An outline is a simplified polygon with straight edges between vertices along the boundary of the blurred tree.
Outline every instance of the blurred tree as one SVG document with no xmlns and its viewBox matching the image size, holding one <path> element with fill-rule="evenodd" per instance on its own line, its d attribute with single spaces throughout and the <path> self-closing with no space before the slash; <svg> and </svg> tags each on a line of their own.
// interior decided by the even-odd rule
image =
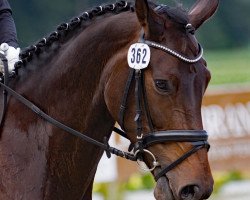
<svg viewBox="0 0 250 200">
<path fill-rule="evenodd" d="M 240 0 L 236 1 L 232 0 L 228 0 L 226 1 L 220 1 L 220 6 L 218 11 L 213 19 L 206 25 L 202 28 L 199 37 L 200 39 L 207 48 L 229 48 L 242 47 L 250 45 L 250 11 L 249 13 L 250 5 L 250 0 Z"/>
<path fill-rule="evenodd" d="M 63 22 L 68 21 L 74 16 L 92 7 L 106 3 L 114 2 L 117 0 L 52 0 L 44 0 L 40 1 L 36 0 L 9 0 L 14 12 L 14 16 L 17 27 L 20 45 L 23 47 L 33 43 L 42 37 L 55 29 L 57 25 Z M 197 33 L 199 40 L 205 48 L 225 48 L 242 47 L 250 44 L 250 0 L 227 0 L 225 1 L 221 0 L 220 3 L 219 9 L 214 18 L 205 24 Z M 196 0 L 158 0 L 158 2 L 173 6 L 176 3 L 183 3 L 184 8 L 189 8 Z"/>
<path fill-rule="evenodd" d="M 75 13 L 74 11 L 77 0 L 70 0 L 72 1 L 64 0 L 52 0 L 54 1 L 46 0 L 39 1 L 35 0 L 23 0 L 19 1 L 9 0 L 12 7 L 14 16 L 16 23 L 18 34 L 19 41 L 21 46 L 26 46 L 38 40 L 45 35 L 55 29 L 57 25 L 64 21 L 68 21 Z"/>
</svg>

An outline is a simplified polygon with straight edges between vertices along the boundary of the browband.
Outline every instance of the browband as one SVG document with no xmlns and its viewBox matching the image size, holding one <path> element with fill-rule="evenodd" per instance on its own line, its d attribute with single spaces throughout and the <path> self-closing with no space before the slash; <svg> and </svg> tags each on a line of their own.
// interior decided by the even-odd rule
<svg viewBox="0 0 250 200">
<path fill-rule="evenodd" d="M 197 56 L 194 58 L 188 58 L 188 57 L 181 54 L 176 51 L 171 49 L 166 46 L 160 44 L 149 40 L 145 40 L 144 37 L 144 32 L 142 29 L 141 34 L 139 40 L 140 43 L 144 43 L 153 48 L 159 49 L 175 57 L 176 57 L 181 60 L 187 63 L 195 63 L 199 61 L 202 58 L 203 54 L 203 50 L 202 46 L 198 43 L 199 52 Z"/>
</svg>

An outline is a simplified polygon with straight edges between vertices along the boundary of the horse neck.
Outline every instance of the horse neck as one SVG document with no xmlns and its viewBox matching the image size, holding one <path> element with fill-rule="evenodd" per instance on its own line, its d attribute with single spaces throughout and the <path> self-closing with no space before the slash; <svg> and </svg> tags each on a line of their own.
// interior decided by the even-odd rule
<svg viewBox="0 0 250 200">
<path fill-rule="evenodd" d="M 112 16 L 95 21 L 81 33 L 62 45 L 60 49 L 50 61 L 46 60 L 43 64 L 39 64 L 39 60 L 35 60 L 26 66 L 27 69 L 32 68 L 32 65 L 37 65 L 36 70 L 28 73 L 26 81 L 17 86 L 17 90 L 22 93 L 39 106 L 46 112 L 57 119 L 93 138 L 103 142 L 104 135 L 109 138 L 114 122 L 106 106 L 104 98 L 105 79 L 113 68 L 107 69 L 105 67 L 109 60 L 125 47 L 134 36 L 134 31 L 138 32 L 138 25 L 135 21 L 135 14 L 132 18 L 130 13 L 123 13 L 121 14 Z M 50 144 L 47 148 L 51 159 L 48 163 L 52 166 L 54 162 L 53 156 L 60 157 L 57 151 L 58 147 L 67 149 L 67 151 L 78 151 L 78 156 L 74 156 L 74 160 L 75 166 L 74 173 L 70 173 L 76 183 L 81 187 L 80 191 L 85 188 L 84 193 L 92 183 L 96 168 L 103 151 L 95 146 L 83 141 L 79 142 L 77 138 L 72 138 L 68 135 L 62 134 L 60 130 L 53 128 L 51 130 Z M 51 183 L 57 179 L 48 177 Z M 48 167 L 48 174 L 50 174 L 50 167 Z M 55 181 L 55 185 L 59 184 Z M 70 146 L 72 149 L 68 150 Z M 64 193 L 62 189 L 61 194 Z"/>
<path fill-rule="evenodd" d="M 90 105 L 96 103 L 97 95 L 101 96 L 103 93 L 103 85 L 100 85 L 100 80 L 106 65 L 110 58 L 115 56 L 122 48 L 127 45 L 133 34 L 133 32 L 137 26 L 134 25 L 135 16 L 134 14 L 131 20 L 130 12 L 117 15 L 110 16 L 103 19 L 95 20 L 83 31 L 74 36 L 64 44 L 60 44 L 59 50 L 55 54 L 45 55 L 49 59 L 41 60 L 36 58 L 26 66 L 26 70 L 32 68 L 31 72 L 25 72 L 25 81 L 21 81 L 19 89 L 28 96 L 31 96 L 43 109 L 48 110 L 52 113 L 55 108 L 61 109 L 67 107 L 66 102 L 70 102 L 71 104 L 75 101 L 74 107 L 77 107 L 77 110 L 81 110 L 81 114 L 85 116 L 89 113 Z M 39 83 L 39 85 L 34 84 L 34 82 Z M 129 16 L 130 20 L 126 20 Z M 130 27 L 126 25 L 130 23 Z"/>
</svg>

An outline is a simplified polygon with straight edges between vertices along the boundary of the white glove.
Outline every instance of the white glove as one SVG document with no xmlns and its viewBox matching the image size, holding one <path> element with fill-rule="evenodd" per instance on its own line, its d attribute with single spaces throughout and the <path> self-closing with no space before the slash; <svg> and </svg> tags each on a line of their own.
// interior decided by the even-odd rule
<svg viewBox="0 0 250 200">
<path fill-rule="evenodd" d="M 19 61 L 20 48 L 17 48 L 17 49 L 11 46 L 10 46 L 6 43 L 2 43 L 0 47 L 0 52 L 3 53 L 4 51 L 4 54 L 6 57 L 8 61 L 9 70 L 10 72 L 14 70 L 14 66 L 17 61 Z"/>
</svg>

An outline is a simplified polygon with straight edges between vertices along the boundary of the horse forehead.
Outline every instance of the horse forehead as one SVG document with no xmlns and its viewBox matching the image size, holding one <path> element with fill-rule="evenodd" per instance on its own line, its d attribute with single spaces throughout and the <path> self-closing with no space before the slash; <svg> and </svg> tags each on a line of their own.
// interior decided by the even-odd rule
<svg viewBox="0 0 250 200">
<path fill-rule="evenodd" d="M 153 77 L 158 77 L 158 76 L 162 77 L 171 75 L 175 75 L 178 77 L 180 73 L 185 74 L 186 71 L 187 73 L 188 64 L 182 62 L 177 58 L 173 57 L 173 56 L 168 54 L 165 52 L 157 50 L 157 51 L 152 52 L 151 61 L 151 62 Z"/>
<path fill-rule="evenodd" d="M 151 68 L 152 76 L 151 74 L 153 80 L 159 79 L 166 80 L 172 80 L 176 85 L 177 83 L 180 87 L 182 85 L 186 86 L 186 89 L 190 89 L 195 87 L 196 89 L 200 88 L 201 89 L 206 83 L 205 79 L 209 79 L 210 73 L 208 69 L 207 71 L 207 68 L 203 66 L 202 61 L 196 62 L 198 63 L 188 64 L 180 61 L 170 56 L 168 58 L 162 59 L 162 58 L 157 61 L 157 57 L 155 62 L 151 63 Z M 196 85 L 193 85 L 195 81 Z"/>
<path fill-rule="evenodd" d="M 170 32 L 166 30 L 164 34 L 165 36 L 165 40 L 163 43 L 163 45 L 169 46 L 169 47 L 174 49 L 172 50 L 175 50 L 187 56 L 193 57 L 192 56 L 196 57 L 195 56 L 199 53 L 199 45 L 197 40 L 195 36 L 191 34 L 178 29 L 174 30 L 173 30 Z"/>
</svg>

